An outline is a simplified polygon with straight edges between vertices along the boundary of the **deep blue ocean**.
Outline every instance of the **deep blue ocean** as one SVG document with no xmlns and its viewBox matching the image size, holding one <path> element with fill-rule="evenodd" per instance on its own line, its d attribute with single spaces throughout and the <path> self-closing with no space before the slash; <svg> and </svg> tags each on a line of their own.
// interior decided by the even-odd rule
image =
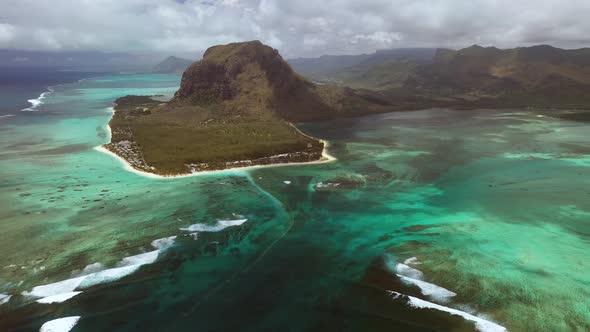
<svg viewBox="0 0 590 332">
<path fill-rule="evenodd" d="M 21 110 L 32 106 L 28 100 L 37 99 L 42 93 L 47 92 L 49 87 L 61 84 L 72 83 L 82 79 L 106 74 L 107 73 L 74 71 L 52 68 L 42 68 L 34 67 L 30 68 L 22 67 L 15 68 L 11 67 L 2 67 L 0 70 L 0 116 L 5 115 L 14 115 Z"/>
</svg>

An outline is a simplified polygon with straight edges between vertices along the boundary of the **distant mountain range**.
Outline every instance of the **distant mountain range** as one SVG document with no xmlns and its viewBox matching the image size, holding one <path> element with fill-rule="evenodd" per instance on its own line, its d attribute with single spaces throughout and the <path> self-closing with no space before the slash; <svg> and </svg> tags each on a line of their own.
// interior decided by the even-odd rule
<svg viewBox="0 0 590 332">
<path fill-rule="evenodd" d="M 502 50 L 494 47 L 483 47 L 475 45 L 458 51 L 446 50 L 439 50 L 431 63 L 416 68 L 403 84 L 408 93 L 446 97 L 467 103 L 487 105 L 498 107 L 529 107 L 584 108 L 590 105 L 590 49 L 565 50 L 545 45 Z"/>
<path fill-rule="evenodd" d="M 436 89 L 445 88 L 461 91 L 472 91 L 477 90 L 498 93 L 505 93 L 507 88 L 530 91 L 538 91 L 567 86 L 586 85 L 590 84 L 590 49 L 566 50 L 555 48 L 547 45 L 502 50 L 494 47 L 483 47 L 475 45 L 458 51 L 441 49 L 437 51 L 432 63 L 418 68 L 406 83 L 411 86 Z"/>
<path fill-rule="evenodd" d="M 169 56 L 164 60 L 153 67 L 153 71 L 159 73 L 181 73 L 185 71 L 194 61 L 173 56 Z"/>
<path fill-rule="evenodd" d="M 21 68 L 50 68 L 66 70 L 101 71 L 138 71 L 168 73 L 180 73 L 190 65 L 193 61 L 174 56 L 170 56 L 163 60 L 162 54 L 134 54 L 118 52 L 78 51 L 39 51 L 17 50 L 0 50 L 0 67 Z"/>
<path fill-rule="evenodd" d="M 355 87 L 382 88 L 393 82 L 400 81 L 399 75 L 403 72 L 407 72 L 406 68 L 412 68 L 419 64 L 429 63 L 432 62 L 437 50 L 433 48 L 408 48 L 406 49 L 400 49 L 380 50 L 371 54 L 349 55 L 337 56 L 327 55 L 316 58 L 300 58 L 288 60 L 291 66 L 299 73 L 307 76 L 315 80 L 324 81 L 327 83 L 340 83 L 348 86 Z M 395 70 L 386 67 L 391 65 L 397 67 Z"/>
<path fill-rule="evenodd" d="M 545 45 L 504 49 L 474 45 L 460 50 L 421 48 L 382 50 L 369 54 L 333 56 L 328 55 L 315 58 L 303 58 L 287 60 L 295 72 L 325 87 L 318 90 L 323 99 L 349 114 L 361 104 L 373 108 L 412 109 L 430 107 L 474 108 L 479 107 L 539 107 L 584 108 L 590 107 L 590 49 L 565 50 Z M 111 70 L 168 73 L 180 73 L 190 66 L 193 61 L 169 55 L 163 62 L 161 54 L 141 55 L 88 51 L 57 52 L 6 50 L 0 50 L 0 67 L 11 68 L 28 67 L 107 71 Z M 331 112 L 303 109 L 290 113 L 300 120 L 328 116 Z M 281 111 L 302 102 L 284 102 Z M 279 100 L 288 100 L 290 95 L 286 93 Z M 294 97 L 300 90 L 290 91 Z M 326 86 L 341 87 L 336 89 Z"/>
<path fill-rule="evenodd" d="M 390 61 L 410 58 L 419 61 L 430 62 L 436 53 L 437 48 L 402 48 L 400 49 L 395 49 L 379 50 L 374 53 L 369 54 L 349 55 L 323 55 L 319 57 L 311 58 L 294 58 L 286 60 L 299 74 L 327 74 L 339 72 L 357 66 L 364 67 Z"/>
<path fill-rule="evenodd" d="M 376 91 L 380 95 L 390 101 L 413 108 L 443 106 L 463 107 L 467 108 L 480 107 L 546 107 L 573 108 L 590 106 L 590 49 L 565 50 L 545 45 L 510 49 L 501 49 L 475 45 L 461 50 L 437 49 L 409 49 L 382 51 L 371 55 L 345 56 L 340 62 L 338 57 L 323 57 L 312 59 L 298 59 L 290 61 L 295 68 L 301 68 L 302 73 L 316 81 Z"/>
<path fill-rule="evenodd" d="M 137 55 L 125 53 L 102 52 L 96 51 L 55 51 L 57 52 L 43 51 L 11 50 L 0 50 L 0 67 L 10 67 L 14 68 L 23 67 L 36 67 L 66 69 L 77 70 L 143 70 L 151 68 L 161 56 L 157 55 Z"/>
</svg>

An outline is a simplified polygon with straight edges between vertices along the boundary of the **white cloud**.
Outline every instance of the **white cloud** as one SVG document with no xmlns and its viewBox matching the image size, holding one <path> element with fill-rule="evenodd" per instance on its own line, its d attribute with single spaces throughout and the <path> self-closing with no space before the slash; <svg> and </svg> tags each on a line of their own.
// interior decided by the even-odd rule
<svg viewBox="0 0 590 332">
<path fill-rule="evenodd" d="M 531 0 L 527 1 L 491 0 L 455 0 L 451 1 L 429 0 L 329 0 L 317 1 L 261 0 L 101 0 L 88 1 L 56 0 L 49 1 L 20 0 L 3 6 L 0 28 L 0 48 L 79 50 L 95 49 L 108 51 L 155 52 L 199 52 L 212 45 L 234 41 L 258 39 L 280 49 L 284 55 L 297 56 L 369 52 L 379 48 L 427 46 L 432 47 L 461 47 L 476 43 L 506 47 L 544 43 L 567 47 L 590 46 L 590 21 L 586 17 L 590 10 L 590 0 Z"/>
<path fill-rule="evenodd" d="M 8 24 L 0 24 L 0 43 L 6 43 L 10 42 L 13 38 L 14 37 L 15 29 L 12 25 Z"/>
<path fill-rule="evenodd" d="M 381 48 L 394 47 L 396 43 L 398 43 L 403 40 L 403 36 L 401 33 L 395 32 L 378 31 L 370 34 L 364 34 L 353 36 L 351 43 L 357 44 L 361 41 L 367 41 L 372 43 L 376 45 Z"/>
</svg>

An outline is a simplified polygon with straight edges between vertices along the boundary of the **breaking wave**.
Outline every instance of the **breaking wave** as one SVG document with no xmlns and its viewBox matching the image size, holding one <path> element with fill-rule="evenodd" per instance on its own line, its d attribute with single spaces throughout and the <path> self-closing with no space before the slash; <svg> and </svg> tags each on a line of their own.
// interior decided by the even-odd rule
<svg viewBox="0 0 590 332">
<path fill-rule="evenodd" d="M 73 329 L 78 322 L 81 316 L 72 316 L 70 317 L 66 317 L 53 320 L 47 322 L 42 325 L 39 332 L 68 332 Z"/>
<path fill-rule="evenodd" d="M 64 302 L 82 293 L 81 291 L 78 291 L 74 292 L 69 292 L 43 298 L 36 301 L 38 303 L 44 304 L 59 303 Z"/>
<path fill-rule="evenodd" d="M 54 91 L 50 86 L 47 91 L 42 93 L 39 97 L 35 99 L 31 99 L 27 100 L 31 105 L 30 107 L 20 110 L 23 111 L 38 111 L 38 107 L 43 104 L 44 104 L 44 99 Z"/>
<path fill-rule="evenodd" d="M 160 253 L 173 245 L 175 237 L 154 240 L 152 244 L 157 250 L 123 258 L 117 265 L 117 267 L 90 273 L 85 275 L 49 284 L 34 287 L 31 291 L 22 293 L 22 295 L 40 298 L 37 303 L 52 303 L 65 301 L 81 293 L 76 289 L 85 289 L 100 284 L 114 282 L 137 271 L 141 266 L 154 263 L 157 259 Z M 91 264 L 92 269 L 88 270 L 93 270 L 102 266 L 98 264 Z"/>
<path fill-rule="evenodd" d="M 507 332 L 506 328 L 493 322 L 486 320 L 463 311 L 447 307 L 434 303 L 422 300 L 418 298 L 393 291 L 387 291 L 394 299 L 402 298 L 407 300 L 409 305 L 414 308 L 421 309 L 433 309 L 449 313 L 453 315 L 457 315 L 462 317 L 467 320 L 474 322 L 477 329 L 482 332 Z"/>
<path fill-rule="evenodd" d="M 249 219 L 239 219 L 235 220 L 219 220 L 213 225 L 209 224 L 199 223 L 191 225 L 185 228 L 180 228 L 180 230 L 192 232 L 218 232 L 226 228 L 235 226 L 239 226 L 245 223 Z"/>
</svg>

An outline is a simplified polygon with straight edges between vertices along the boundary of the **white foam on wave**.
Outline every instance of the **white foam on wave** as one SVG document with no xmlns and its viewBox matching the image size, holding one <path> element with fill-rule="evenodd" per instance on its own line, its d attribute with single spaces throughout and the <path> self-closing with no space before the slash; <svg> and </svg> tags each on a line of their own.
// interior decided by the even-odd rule
<svg viewBox="0 0 590 332">
<path fill-rule="evenodd" d="M 407 259 L 404 261 L 404 264 L 408 265 L 413 264 L 415 265 L 422 264 L 421 261 L 420 263 L 416 257 L 412 257 Z"/>
<path fill-rule="evenodd" d="M 77 289 L 83 289 L 100 284 L 114 282 L 137 271 L 141 266 L 154 263 L 157 259 L 161 251 L 165 250 L 174 244 L 175 237 L 170 237 L 152 241 L 152 246 L 159 248 L 156 250 L 123 258 L 117 265 L 117 267 L 90 273 L 79 277 L 68 279 L 54 283 L 35 287 L 29 292 L 21 292 L 25 296 L 29 296 L 43 298 L 55 298 L 59 299 L 73 293 Z M 87 266 L 84 270 L 95 270 L 103 265 L 96 263 Z"/>
<path fill-rule="evenodd" d="M 417 286 L 420 290 L 422 294 L 440 302 L 448 302 L 453 297 L 457 295 L 457 294 L 449 290 L 438 285 L 423 281 L 423 273 L 419 270 L 409 266 L 408 264 L 416 265 L 421 264 L 416 257 L 412 257 L 405 260 L 404 263 L 396 263 L 392 256 L 388 255 L 386 258 L 386 267 L 405 283 Z"/>
<path fill-rule="evenodd" d="M 97 263 L 90 264 L 85 267 L 80 274 L 82 276 L 98 272 L 104 269 L 104 266 L 100 263 L 97 262 Z"/>
<path fill-rule="evenodd" d="M 287 185 L 289 185 L 293 182 L 286 180 L 282 182 L 285 183 Z"/>
<path fill-rule="evenodd" d="M 151 245 L 156 248 L 162 250 L 171 247 L 174 243 L 175 239 L 176 241 L 177 236 L 173 236 L 165 238 L 155 240 L 151 242 Z"/>
<path fill-rule="evenodd" d="M 457 315 L 462 317 L 467 320 L 474 322 L 477 329 L 482 332 L 507 332 L 506 328 L 493 322 L 473 315 L 466 312 L 455 309 L 430 302 L 411 296 L 410 296 L 393 291 L 387 291 L 391 296 L 396 299 L 400 297 L 404 297 L 408 299 L 408 303 L 411 307 L 419 309 L 433 309 L 449 313 L 453 315 Z"/>
<path fill-rule="evenodd" d="M 72 330 L 78 322 L 81 317 L 79 316 L 73 316 L 69 317 L 66 317 L 53 320 L 47 322 L 42 325 L 39 331 L 42 332 L 68 332 Z"/>
<path fill-rule="evenodd" d="M 193 224 L 186 228 L 180 228 L 180 230 L 192 232 L 218 232 L 226 228 L 235 226 L 239 226 L 243 224 L 249 220 L 247 219 L 239 219 L 235 220 L 219 220 L 213 225 L 201 223 Z"/>
<path fill-rule="evenodd" d="M 4 304 L 10 301 L 11 297 L 12 297 L 11 295 L 1 294 L 0 295 L 0 305 Z"/>
<path fill-rule="evenodd" d="M 7 115 L 1 115 L 0 118 L 12 117 L 16 115 L 10 114 Z"/>
<path fill-rule="evenodd" d="M 26 296 L 30 296 L 43 298 L 48 297 L 54 296 L 60 294 L 73 292 L 78 287 L 85 277 L 77 277 L 45 285 L 37 286 L 33 288 L 30 292 L 23 292 L 22 294 Z"/>
<path fill-rule="evenodd" d="M 122 278 L 132 274 L 140 268 L 142 264 L 138 264 L 136 265 L 126 266 L 104 270 L 96 273 L 91 274 L 85 277 L 80 283 L 79 288 L 83 289 L 91 287 L 99 284 L 110 283 L 122 279 Z"/>
<path fill-rule="evenodd" d="M 142 265 L 151 263 L 156 260 L 158 251 L 155 251 L 156 255 L 151 252 L 146 254 L 151 254 L 143 259 L 135 258 L 124 262 L 124 264 L 130 264 L 130 262 L 134 262 L 137 264 L 108 269 L 93 273 L 80 277 L 68 279 L 54 283 L 34 287 L 30 292 L 23 292 L 22 294 L 26 296 L 39 297 L 44 298 L 64 296 L 67 294 L 72 293 L 77 289 L 85 289 L 100 284 L 114 282 L 137 271 Z M 130 257 L 125 258 L 129 259 Z"/>
<path fill-rule="evenodd" d="M 66 301 L 82 293 L 81 291 L 77 291 L 75 292 L 69 292 L 43 298 L 36 301 L 37 303 L 46 304 L 57 303 L 61 303 Z"/>
<path fill-rule="evenodd" d="M 49 91 L 45 92 L 42 93 L 39 97 L 35 99 L 32 99 L 26 100 L 32 105 L 29 107 L 21 110 L 24 111 L 37 111 L 37 108 L 44 103 L 43 100 L 54 91 L 50 88 L 49 87 Z"/>
<path fill-rule="evenodd" d="M 397 275 L 404 283 L 412 284 L 420 288 L 422 294 L 430 297 L 434 299 L 441 302 L 447 302 L 451 298 L 456 296 L 457 294 L 447 289 L 431 283 L 397 274 Z"/>
<path fill-rule="evenodd" d="M 397 263 L 396 265 L 396 269 L 397 273 L 410 278 L 418 279 L 422 279 L 423 277 L 423 273 L 419 270 L 413 268 L 405 264 L 401 263 Z"/>
<path fill-rule="evenodd" d="M 159 255 L 160 249 L 136 255 L 123 258 L 119 264 L 116 264 L 121 267 L 125 267 L 137 265 L 143 265 L 150 264 L 156 261 Z"/>
<path fill-rule="evenodd" d="M 328 183 L 321 182 L 317 182 L 314 187 L 317 188 L 334 188 L 339 186 L 340 184 L 341 183 L 327 182 Z"/>
</svg>

